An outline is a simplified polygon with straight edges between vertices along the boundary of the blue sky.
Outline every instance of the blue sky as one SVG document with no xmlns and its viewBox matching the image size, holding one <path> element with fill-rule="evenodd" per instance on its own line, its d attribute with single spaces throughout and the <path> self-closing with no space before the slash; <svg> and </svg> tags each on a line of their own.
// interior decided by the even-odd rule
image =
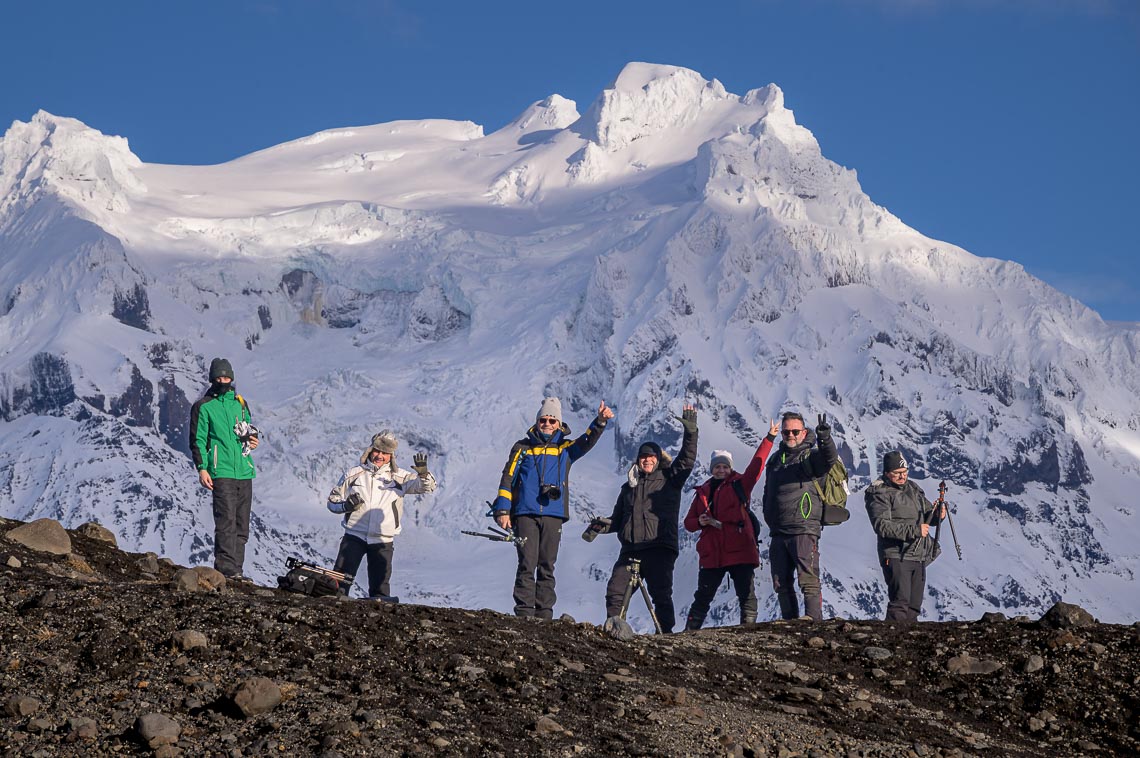
<svg viewBox="0 0 1140 758">
<path fill-rule="evenodd" d="M 1140 321 L 1140 244 L 1132 218 L 1140 217 L 1140 2 L 1136 0 L 815 0 L 494 2 L 478 3 L 413 0 L 200 0 L 184 3 L 125 0 L 98 2 L 40 0 L 0 5 L 0 125 L 27 119 L 40 108 L 125 137 L 144 162 L 215 163 L 326 128 L 428 117 L 473 120 L 491 132 L 535 101 L 556 92 L 585 106 L 631 60 L 691 67 L 737 93 L 775 81 L 800 122 L 816 135 L 826 156 L 857 171 L 866 192 L 912 227 L 981 255 L 1019 261 L 1031 272 L 1097 309 L 1107 319 Z"/>
</svg>

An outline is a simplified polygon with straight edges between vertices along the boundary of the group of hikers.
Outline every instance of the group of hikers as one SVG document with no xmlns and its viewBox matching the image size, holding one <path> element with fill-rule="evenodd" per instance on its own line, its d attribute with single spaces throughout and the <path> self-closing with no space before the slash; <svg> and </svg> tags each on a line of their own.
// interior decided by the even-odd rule
<svg viewBox="0 0 1140 758">
<path fill-rule="evenodd" d="M 695 488 L 686 516 L 679 520 L 683 490 L 697 462 L 698 430 L 696 407 L 686 404 L 677 418 L 684 430 L 680 449 L 674 458 L 652 439 L 641 443 L 609 516 L 592 518 L 583 538 L 615 533 L 621 547 L 605 592 L 607 617 L 624 616 L 632 569 L 641 573 L 662 632 L 674 631 L 673 572 L 679 553 L 679 526 L 698 534 L 699 577 L 684 629 L 701 629 L 718 588 L 728 574 L 738 597 L 741 624 L 755 623 L 758 611 L 753 575 L 760 562 L 760 521 L 752 512 L 753 492 L 764 476 L 759 512 L 769 530 L 769 562 L 782 619 L 822 620 L 819 539 L 825 521 L 822 482 L 839 458 L 825 414 L 818 415 L 814 432 L 800 413 L 788 411 L 773 423 L 740 473 L 729 450 L 713 450 L 709 460 L 710 478 Z M 491 509 L 494 521 L 511 535 L 518 557 L 513 593 L 515 615 L 551 619 L 555 602 L 555 568 L 564 524 L 570 519 L 569 476 L 572 465 L 595 446 L 615 413 L 603 401 L 585 433 L 573 438 L 557 397 L 543 398 L 532 427 L 511 447 Z M 396 465 L 397 438 L 388 430 L 376 434 L 356 464 L 344 473 L 327 498 L 327 510 L 342 516 L 343 533 L 333 570 L 353 576 L 367 557 L 369 598 L 394 601 L 390 588 L 394 540 L 401 532 L 404 496 L 429 494 L 437 488 L 424 453 L 415 453 L 411 472 Z M 221 357 L 210 364 L 210 387 L 191 412 L 190 444 L 202 487 L 212 490 L 215 525 L 215 568 L 240 582 L 248 533 L 254 467 L 250 454 L 259 444 L 247 402 L 236 393 L 232 365 Z M 887 620 L 916 621 L 920 613 L 925 590 L 926 568 L 940 553 L 930 527 L 947 516 L 945 506 L 936 507 L 908 476 L 909 465 L 900 451 L 884 455 L 882 476 L 865 491 L 866 508 L 877 539 L 879 561 L 888 591 Z M 802 615 L 795 584 L 803 597 Z"/>
</svg>

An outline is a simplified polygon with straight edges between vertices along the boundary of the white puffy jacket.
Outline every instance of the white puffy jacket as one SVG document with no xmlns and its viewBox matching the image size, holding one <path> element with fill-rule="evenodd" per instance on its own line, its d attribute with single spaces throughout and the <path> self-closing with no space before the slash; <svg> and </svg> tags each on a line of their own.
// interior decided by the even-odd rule
<svg viewBox="0 0 1140 758">
<path fill-rule="evenodd" d="M 400 533 L 403 511 L 403 496 L 410 494 L 427 494 L 436 490 L 436 481 L 429 472 L 423 477 L 397 467 L 394 462 L 379 468 L 370 462 L 349 469 L 330 493 L 327 506 L 332 513 L 345 513 L 343 523 L 346 532 L 371 544 L 382 542 L 392 542 L 394 537 Z M 345 512 L 345 502 L 351 493 L 357 493 L 363 498 L 364 504 L 350 514 Z"/>
</svg>

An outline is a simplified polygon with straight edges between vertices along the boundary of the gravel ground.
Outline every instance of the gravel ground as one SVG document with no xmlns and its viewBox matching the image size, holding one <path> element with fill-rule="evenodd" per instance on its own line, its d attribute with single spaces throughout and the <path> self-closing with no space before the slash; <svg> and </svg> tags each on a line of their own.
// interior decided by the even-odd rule
<svg viewBox="0 0 1140 758">
<path fill-rule="evenodd" d="M 1140 626 L 1101 625 L 1073 606 L 1056 608 L 1041 619 L 1005 619 L 995 614 L 977 621 L 899 625 L 875 621 L 773 622 L 619 641 L 589 623 L 519 619 L 494 612 L 305 597 L 245 583 L 190 591 L 175 586 L 180 567 L 152 556 L 125 553 L 73 529 L 70 555 L 49 555 L 0 538 L 0 752 L 6 755 L 512 755 L 767 756 L 1140 755 Z M 0 518 L 0 535 L 20 524 Z"/>
</svg>

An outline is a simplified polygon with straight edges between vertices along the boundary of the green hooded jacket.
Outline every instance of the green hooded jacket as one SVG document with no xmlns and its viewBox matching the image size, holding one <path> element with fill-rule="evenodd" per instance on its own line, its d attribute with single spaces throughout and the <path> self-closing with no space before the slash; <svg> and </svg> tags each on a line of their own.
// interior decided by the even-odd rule
<svg viewBox="0 0 1140 758">
<path fill-rule="evenodd" d="M 227 386 L 223 392 L 213 395 L 213 388 L 192 407 L 190 420 L 189 439 L 196 470 L 206 470 L 212 478 L 253 479 L 256 473 L 252 457 L 241 453 L 242 443 L 233 429 L 238 421 L 251 422 L 251 415 L 245 400 L 234 392 L 233 387 Z"/>
</svg>

